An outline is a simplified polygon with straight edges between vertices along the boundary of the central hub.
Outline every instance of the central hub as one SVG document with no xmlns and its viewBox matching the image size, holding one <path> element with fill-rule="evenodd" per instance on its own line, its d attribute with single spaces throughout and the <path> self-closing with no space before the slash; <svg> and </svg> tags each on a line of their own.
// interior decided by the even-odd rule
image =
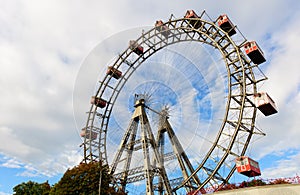
<svg viewBox="0 0 300 195">
<path fill-rule="evenodd" d="M 145 104 L 145 100 L 143 99 L 137 99 L 135 102 L 135 103 L 134 107 L 143 106 L 144 108 Z"/>
</svg>

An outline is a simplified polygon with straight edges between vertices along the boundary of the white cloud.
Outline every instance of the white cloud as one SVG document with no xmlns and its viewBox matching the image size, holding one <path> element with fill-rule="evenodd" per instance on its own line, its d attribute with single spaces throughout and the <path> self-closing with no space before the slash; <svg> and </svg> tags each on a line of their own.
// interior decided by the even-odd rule
<svg viewBox="0 0 300 195">
<path fill-rule="evenodd" d="M 296 95 L 300 85 L 300 78 L 299 74 L 300 70 L 298 59 L 299 48 L 296 43 L 300 42 L 299 33 L 300 35 L 300 25 L 293 19 L 298 19 L 297 15 L 296 17 L 291 19 L 291 23 L 283 28 L 278 32 L 271 38 L 271 42 L 272 46 L 270 46 L 273 50 L 270 54 L 271 60 L 266 73 L 269 78 L 265 88 L 271 92 L 277 100 L 278 99 L 277 103 L 279 108 L 285 106 L 289 99 Z"/>
<path fill-rule="evenodd" d="M 5 127 L 0 127 L 1 132 L 2 136 L 1 135 L 0 140 L 1 146 L 0 144 L 0 149 L 2 152 L 6 152 L 3 154 L 9 154 L 12 156 L 17 156 L 23 158 L 29 158 L 30 155 L 35 154 L 39 152 L 40 151 L 36 148 L 31 147 L 25 144 L 18 138 L 16 134 L 12 129 Z"/>
<path fill-rule="evenodd" d="M 8 159 L 8 160 L 1 164 L 0 166 L 8 168 L 21 168 L 23 164 L 15 159 Z"/>
<path fill-rule="evenodd" d="M 272 166 L 267 168 L 263 170 L 263 177 L 268 178 L 288 177 L 292 177 L 296 175 L 299 175 L 300 171 L 300 166 L 299 168 L 300 160 L 300 154 L 298 150 L 298 154 L 287 156 L 283 159 L 274 162 L 275 166 Z"/>
<path fill-rule="evenodd" d="M 5 156 L 1 159 L 0 159 L 2 163 L 1 162 L 0 167 L 3 167 L 13 169 L 18 169 L 19 173 L 15 174 L 18 176 L 27 177 L 40 177 L 42 176 L 51 177 L 64 172 L 69 168 L 79 163 L 82 158 L 81 154 L 76 150 L 66 150 L 66 151 L 59 153 L 55 156 L 47 155 L 42 159 L 36 159 L 36 157 L 33 157 L 37 160 L 33 161 L 23 160 L 26 158 L 19 158 L 21 157 L 17 157 L 25 162 L 20 162 L 16 157 L 12 158 L 6 157 Z M 35 153 L 31 153 L 32 156 Z"/>
<path fill-rule="evenodd" d="M 298 16 L 299 4 L 292 1 L 277 1 L 272 3 L 259 1 L 237 2 L 216 5 L 216 1 L 204 2 L 200 5 L 196 2 L 182 2 L 177 0 L 172 3 L 153 1 L 147 1 L 140 4 L 132 0 L 117 2 L 119 6 L 115 7 L 116 1 L 91 1 L 83 3 L 70 1 L 44 1 L 28 0 L 26 1 L 2 1 L 0 16 L 0 51 L 1 55 L 0 88 L 1 92 L 0 111 L 0 152 L 12 158 L 3 161 L 2 166 L 13 168 L 24 167 L 27 171 L 20 174 L 29 176 L 42 175 L 50 176 L 59 172 L 64 172 L 65 168 L 79 162 L 81 155 L 78 147 L 80 141 L 72 116 L 72 94 L 77 72 L 84 58 L 93 47 L 109 36 L 117 32 L 137 26 L 153 25 L 156 19 L 167 20 L 172 12 L 178 18 L 182 17 L 187 9 L 195 9 L 199 14 L 204 8 L 214 20 L 220 13 L 227 13 L 249 39 L 258 39 L 261 48 L 276 49 L 264 51 L 269 60 L 265 67 L 269 79 L 262 89 L 268 90 L 278 105 L 279 111 L 277 115 L 259 120 L 259 125 L 267 131 L 268 136 L 255 143 L 257 155 L 261 157 L 270 153 L 298 147 L 299 107 L 299 76 L 298 53 L 299 31 Z M 79 129 L 85 119 L 84 113 L 89 107 L 88 101 L 94 87 L 93 85 L 84 92 L 85 97 L 76 102 L 85 110 L 80 114 L 81 120 L 78 124 Z M 216 97 L 220 96 L 217 89 L 223 87 L 218 85 L 211 96 Z M 214 106 L 218 106 L 218 98 L 213 98 Z M 187 116 L 192 117 L 196 110 L 192 110 Z M 100 69 L 106 65 L 98 64 Z M 212 81 L 214 75 L 208 74 Z M 99 57 L 94 59 L 96 64 Z M 187 92 L 183 89 L 181 93 Z M 266 40 L 266 36 L 271 36 Z"/>
<path fill-rule="evenodd" d="M 275 115 L 268 117 L 263 117 L 261 113 L 258 122 L 258 127 L 262 128 L 268 135 L 255 144 L 257 155 L 261 157 L 270 153 L 276 152 L 285 151 L 291 148 L 299 148 L 300 146 L 298 139 L 300 135 L 298 129 L 300 125 L 299 119 L 300 99 L 300 77 L 299 75 L 300 69 L 298 61 L 298 54 L 300 50 L 295 43 L 299 42 L 300 26 L 296 21 L 297 15 L 290 19 L 290 23 L 282 28 L 273 35 L 270 42 L 272 44 L 270 54 L 271 59 L 267 69 L 266 74 L 269 78 L 269 79 L 260 89 L 268 92 L 275 101 L 279 112 Z"/>
<path fill-rule="evenodd" d="M 26 170 L 44 175 L 43 171 L 48 169 L 55 173 L 64 171 L 63 167 L 74 164 L 74 159 L 78 162 L 77 154 L 69 154 L 73 159 L 66 158 L 64 152 L 69 153 L 68 149 L 77 149 L 80 142 L 72 117 L 72 89 L 78 68 L 83 56 L 87 53 L 91 43 L 81 42 L 79 33 L 71 33 L 74 23 L 70 23 L 72 16 L 67 5 L 58 4 L 49 1 L 43 3 L 31 1 L 21 2 L 5 2 L 0 17 L 0 23 L 3 27 L 0 34 L 0 51 L 3 57 L 0 61 L 1 65 L 0 88 L 2 92 L 1 97 L 1 127 L 0 150 L 2 154 L 12 157 L 5 165 L 14 159 L 23 163 Z M 47 163 L 56 159 L 59 163 Z M 22 164 L 15 164 L 15 169 Z"/>
<path fill-rule="evenodd" d="M 300 78 L 299 74 L 300 70 L 298 61 L 298 55 L 300 51 L 299 47 L 294 43 L 299 43 L 300 26 L 296 19 L 299 17 L 299 12 L 296 12 L 285 21 L 280 28 L 273 33 L 271 33 L 265 44 L 265 51 L 267 58 L 267 64 L 260 65 L 269 79 L 259 88 L 259 90 L 268 92 L 275 101 L 277 105 L 278 113 L 272 116 L 266 117 L 259 112 L 259 116 L 257 122 L 257 127 L 261 129 L 267 134 L 266 137 L 256 140 L 256 138 L 251 140 L 255 140 L 248 151 L 248 154 L 261 161 L 269 167 L 262 170 L 262 176 L 265 178 L 291 177 L 299 173 L 300 169 L 299 164 L 299 152 L 300 144 L 298 139 L 300 135 L 299 131 L 300 121 L 299 123 L 300 95 Z M 268 164 L 270 155 L 276 155 L 281 159 Z M 293 155 L 290 155 L 290 151 L 295 151 Z"/>
<path fill-rule="evenodd" d="M 285 105 L 280 107 L 279 112 L 275 115 L 267 118 L 261 117 L 258 123 L 260 128 L 262 128 L 267 134 L 267 136 L 254 143 L 254 145 L 256 156 L 262 157 L 268 154 L 283 151 L 294 148 L 300 148 L 299 139 L 299 132 L 298 130 L 300 123 L 298 119 L 299 118 L 299 114 L 298 110 L 300 109 L 299 98 L 299 91 L 298 94 L 293 98 L 288 101 Z"/>
</svg>

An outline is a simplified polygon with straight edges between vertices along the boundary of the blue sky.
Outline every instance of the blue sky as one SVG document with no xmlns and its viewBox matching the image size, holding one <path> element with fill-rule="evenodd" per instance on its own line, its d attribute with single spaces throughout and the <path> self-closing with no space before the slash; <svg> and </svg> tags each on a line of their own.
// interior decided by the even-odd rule
<svg viewBox="0 0 300 195">
<path fill-rule="evenodd" d="M 290 177 L 300 173 L 300 144 L 299 140 L 300 81 L 299 50 L 300 34 L 300 2 L 293 0 L 279 0 L 271 2 L 255 0 L 243 2 L 231 1 L 193 1 L 183 2 L 178 0 L 164 2 L 156 0 L 139 2 L 133 0 L 115 1 L 68 1 L 48 0 L 42 1 L 32 0 L 18 1 L 0 0 L 0 54 L 0 87 L 1 91 L 0 112 L 0 195 L 12 193 L 12 188 L 19 183 L 30 180 L 40 182 L 48 180 L 52 184 L 56 183 L 67 168 L 74 166 L 82 159 L 82 153 L 79 147 L 81 140 L 79 133 L 82 121 L 75 121 L 73 115 L 73 93 L 78 73 L 85 59 L 96 46 L 118 33 L 141 26 L 151 26 L 159 19 L 167 20 L 172 13 L 179 19 L 183 16 L 187 9 L 193 9 L 199 13 L 206 10 L 210 17 L 215 18 L 224 13 L 228 14 L 232 20 L 249 40 L 256 40 L 264 51 L 267 61 L 261 67 L 269 79 L 260 89 L 269 93 L 275 101 L 280 112 L 276 115 L 268 117 L 258 116 L 257 126 L 265 132 L 267 136 L 254 141 L 247 153 L 260 162 L 263 178 Z M 87 98 L 82 104 L 78 105 L 79 109 L 88 110 L 90 97 L 95 87 L 94 83 L 86 94 Z M 77 116 L 84 116 L 84 112 Z"/>
</svg>

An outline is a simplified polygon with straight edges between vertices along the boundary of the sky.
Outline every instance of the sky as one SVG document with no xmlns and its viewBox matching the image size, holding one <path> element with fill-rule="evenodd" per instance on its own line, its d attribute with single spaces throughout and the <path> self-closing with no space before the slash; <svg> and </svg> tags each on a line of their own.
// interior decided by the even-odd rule
<svg viewBox="0 0 300 195">
<path fill-rule="evenodd" d="M 300 174 L 300 133 L 299 129 L 300 91 L 300 69 L 298 56 L 300 51 L 298 44 L 300 40 L 300 2 L 296 0 L 277 0 L 272 2 L 255 0 L 242 2 L 232 1 L 193 1 L 183 2 L 178 0 L 170 1 L 147 0 L 142 2 L 131 0 L 118 1 L 114 0 L 110 1 L 48 0 L 42 1 L 32 0 L 18 1 L 0 0 L 1 7 L 0 12 L 0 89 L 1 93 L 0 110 L 0 195 L 12 194 L 12 188 L 16 185 L 30 180 L 40 182 L 48 180 L 50 184 L 56 183 L 67 169 L 77 164 L 82 158 L 82 151 L 79 146 L 82 142 L 79 133 L 84 118 L 80 118 L 84 113 L 77 114 L 76 107 L 89 109 L 89 99 L 84 100 L 80 105 L 74 105 L 73 100 L 77 98 L 73 96 L 82 66 L 87 58 L 97 46 L 119 33 L 146 26 L 151 26 L 159 19 L 167 20 L 172 13 L 177 18 L 181 18 L 189 8 L 201 13 L 204 9 L 210 17 L 215 18 L 224 13 L 228 14 L 247 39 L 257 41 L 263 50 L 267 60 L 261 67 L 269 79 L 261 86 L 261 90 L 268 92 L 275 101 L 279 112 L 275 115 L 268 117 L 258 114 L 257 126 L 265 132 L 266 136 L 256 140 L 251 145 L 247 153 L 260 162 L 263 178 L 291 177 Z M 85 95 L 89 97 L 93 92 L 95 85 L 93 84 Z"/>
</svg>

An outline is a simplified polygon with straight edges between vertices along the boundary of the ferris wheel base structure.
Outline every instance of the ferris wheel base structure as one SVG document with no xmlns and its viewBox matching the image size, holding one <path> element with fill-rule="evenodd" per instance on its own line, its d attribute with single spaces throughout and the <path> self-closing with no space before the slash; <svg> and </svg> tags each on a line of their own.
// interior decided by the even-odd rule
<svg viewBox="0 0 300 195">
<path fill-rule="evenodd" d="M 255 121 L 258 109 L 266 116 L 278 113 L 275 103 L 266 92 L 258 92 L 257 84 L 268 79 L 260 70 L 259 65 L 266 61 L 263 52 L 255 41 L 248 41 L 240 32 L 227 15 L 223 14 L 214 21 L 209 18 L 204 20 L 205 11 L 199 16 L 192 10 L 188 10 L 183 18 L 177 19 L 172 15 L 166 23 L 161 20 L 156 21 L 155 26 L 135 40 L 129 40 L 129 46 L 117 58 L 113 63 L 108 65 L 105 77 L 101 81 L 96 93 L 91 99 L 91 106 L 86 124 L 80 135 L 84 138 L 84 162 L 100 161 L 110 166 L 110 172 L 114 177 L 114 181 L 125 192 L 129 183 L 145 180 L 145 188 L 146 194 L 154 194 L 154 190 L 161 194 L 174 194 L 181 189 L 185 189 L 187 193 L 197 194 L 207 187 L 215 187 L 228 182 L 239 164 L 243 167 L 238 167 L 239 173 L 249 176 L 256 176 L 261 174 L 258 166 L 250 166 L 245 170 L 244 160 L 248 159 L 250 163 L 255 161 L 245 156 L 247 148 L 252 137 L 256 135 L 261 136 L 265 135 L 262 131 L 255 127 Z M 226 108 L 223 119 L 218 132 L 209 149 L 202 159 L 196 164 L 190 161 L 180 142 L 168 121 L 169 113 L 164 110 L 155 110 L 145 104 L 144 99 L 138 99 L 135 105 L 135 110 L 121 140 L 113 161 L 109 164 L 108 159 L 107 149 L 106 141 L 111 114 L 120 93 L 127 82 L 139 67 L 153 55 L 164 48 L 181 42 L 197 42 L 208 45 L 218 50 L 222 56 L 227 72 L 227 93 Z M 145 109 L 153 112 L 159 115 L 162 122 L 157 131 L 158 135 L 154 137 Z M 168 158 L 177 162 L 179 177 L 175 177 L 164 168 L 164 161 Z M 131 160 L 138 150 L 141 150 L 144 158 L 143 162 L 138 166 Z M 172 145 L 172 159 L 164 151 L 165 139 Z M 239 35 L 243 41 L 236 42 L 232 37 Z M 136 137 L 139 131 L 140 138 Z M 157 184 L 153 182 L 154 178 Z"/>
</svg>

